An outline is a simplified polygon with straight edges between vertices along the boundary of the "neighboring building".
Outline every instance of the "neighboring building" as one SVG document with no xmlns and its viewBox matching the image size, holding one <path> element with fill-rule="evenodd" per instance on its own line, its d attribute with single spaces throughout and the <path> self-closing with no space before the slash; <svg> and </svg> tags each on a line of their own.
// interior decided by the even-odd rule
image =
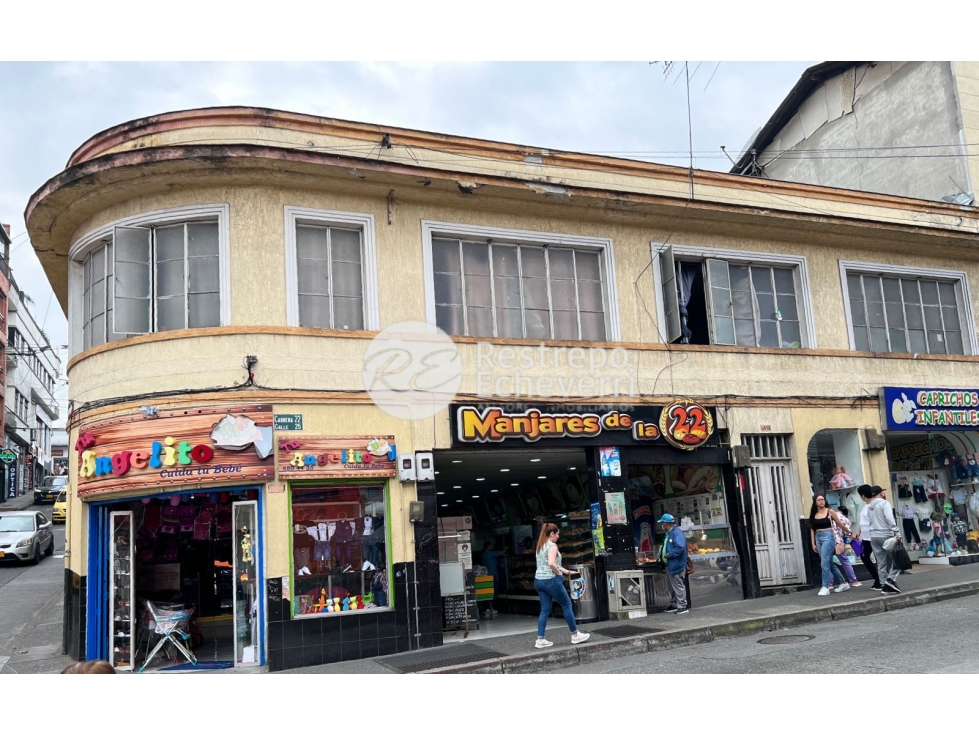
<svg viewBox="0 0 979 734">
<path fill-rule="evenodd" d="M 0 224 L 0 244 L 2 251 L 0 258 L 0 410 L 6 420 L 7 345 L 7 327 L 8 298 L 10 270 L 9 265 L 11 239 L 9 224 Z M 4 457 L 0 464 L 3 483 L 0 487 L 0 502 L 4 502 L 16 489 L 16 459 L 5 432 L 4 449 Z"/>
<path fill-rule="evenodd" d="M 210 640 L 197 653 L 228 665 L 266 664 L 276 670 L 435 646 L 479 624 L 474 605 L 493 583 L 494 602 L 503 613 L 535 614 L 533 541 L 544 518 L 561 523 L 565 564 L 583 565 L 598 597 L 580 616 L 606 618 L 667 604 L 665 575 L 657 560 L 660 513 L 678 514 L 694 551 L 693 607 L 759 595 L 764 588 L 819 583 L 807 569 L 808 511 L 814 489 L 851 505 L 856 483 L 886 483 L 891 470 L 932 467 L 940 475 L 979 444 L 975 283 L 979 280 L 979 212 L 962 206 L 699 171 L 680 168 L 252 108 L 217 108 L 168 113 L 119 125 L 94 136 L 31 198 L 25 214 L 30 238 L 70 321 L 69 399 L 70 507 L 66 532 L 65 647 L 75 657 L 106 658 L 122 668 L 144 663 L 129 641 L 136 598 L 184 599 Z M 441 327 L 452 341 L 376 340 L 379 331 L 406 321 Z M 508 549 L 492 582 L 473 580 L 485 541 Z M 410 412 L 408 385 L 427 386 L 443 400 L 428 412 Z M 938 393 L 906 387 L 882 407 L 881 389 L 896 385 L 962 389 Z M 513 629 L 532 635 L 533 623 L 514 615 Z"/>
<path fill-rule="evenodd" d="M 924 61 L 920 62 L 850 62 L 826 62 L 807 69 L 765 125 L 755 134 L 731 172 L 781 180 L 968 204 L 975 202 L 979 166 L 979 62 Z"/>
<path fill-rule="evenodd" d="M 59 417 L 59 406 L 55 394 L 57 376 L 60 372 L 60 361 L 32 312 L 30 302 L 11 275 L 8 296 L 8 315 L 5 323 L 8 343 L 7 354 L 6 406 L 5 417 L 5 447 L 17 453 L 17 461 L 8 465 L 8 496 L 16 485 L 18 495 L 30 493 L 44 478 L 52 473 L 52 427 Z"/>
<path fill-rule="evenodd" d="M 51 444 L 52 470 L 53 474 L 59 475 L 68 473 L 68 435 L 64 428 L 55 427 L 53 431 Z"/>
</svg>

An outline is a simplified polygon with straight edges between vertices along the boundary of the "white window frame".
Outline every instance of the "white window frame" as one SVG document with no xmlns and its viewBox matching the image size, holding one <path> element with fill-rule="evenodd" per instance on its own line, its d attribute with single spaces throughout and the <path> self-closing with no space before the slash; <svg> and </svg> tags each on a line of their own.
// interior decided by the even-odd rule
<svg viewBox="0 0 979 734">
<path fill-rule="evenodd" d="M 700 260 L 717 259 L 744 265 L 750 265 L 793 268 L 796 275 L 800 313 L 800 337 L 803 349 L 817 349 L 817 341 L 807 260 L 806 256 L 756 251 L 725 249 L 672 244 L 674 258 L 680 260 L 689 259 Z M 657 307 L 658 331 L 661 343 L 667 342 L 665 333 L 666 313 L 663 298 L 663 275 L 660 263 L 660 255 L 670 244 L 652 241 L 650 247 L 653 269 L 655 296 Z M 712 345 L 708 346 L 724 347 L 729 345 Z M 770 347 L 754 347 L 769 349 Z"/>
<path fill-rule="evenodd" d="M 285 259 L 287 310 L 287 326 L 300 326 L 298 283 L 297 225 L 310 224 L 314 226 L 335 226 L 348 229 L 356 228 L 362 231 L 362 270 L 364 313 L 364 330 L 373 331 L 379 330 L 377 259 L 374 217 L 372 214 L 344 211 L 325 210 L 291 206 L 285 206 Z"/>
<path fill-rule="evenodd" d="M 606 327 L 606 342 L 621 341 L 618 303 L 614 263 L 613 239 L 502 228 L 423 220 L 422 227 L 426 321 L 437 327 L 434 285 L 434 268 L 432 250 L 432 238 L 463 239 L 472 238 L 500 240 L 502 244 L 561 246 L 584 250 L 591 250 L 600 254 L 603 271 L 603 291 Z M 498 337 L 477 337 L 483 339 L 492 339 Z"/>
<path fill-rule="evenodd" d="M 847 274 L 889 276 L 931 279 L 956 283 L 962 300 L 959 306 L 960 321 L 965 327 L 963 331 L 963 344 L 966 356 L 979 354 L 979 347 L 973 315 L 972 302 L 968 284 L 968 277 L 965 271 L 913 267 L 856 261 L 840 260 L 839 267 L 849 349 L 856 352 L 847 279 Z M 888 352 L 888 354 L 913 354 L 910 352 Z M 962 355 L 945 355 L 953 357 Z"/>
<path fill-rule="evenodd" d="M 83 310 L 82 298 L 84 286 L 84 259 L 93 250 L 102 245 L 102 240 L 112 237 L 116 227 L 148 227 L 218 219 L 220 326 L 231 326 L 230 222 L 230 206 L 226 202 L 173 208 L 148 212 L 115 220 L 84 234 L 70 246 L 69 295 L 68 311 L 69 329 L 69 354 L 73 356 L 83 351 L 83 325 L 80 320 Z"/>
</svg>

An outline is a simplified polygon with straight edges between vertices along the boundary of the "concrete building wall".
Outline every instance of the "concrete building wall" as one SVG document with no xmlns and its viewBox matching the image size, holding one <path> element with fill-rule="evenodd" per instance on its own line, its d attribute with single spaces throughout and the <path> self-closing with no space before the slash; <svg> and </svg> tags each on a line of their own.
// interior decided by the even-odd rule
<svg viewBox="0 0 979 734">
<path fill-rule="evenodd" d="M 159 131 L 89 152 L 64 180 L 51 179 L 28 209 L 29 229 L 62 303 L 69 307 L 74 349 L 67 370 L 71 398 L 79 409 L 69 426 L 69 468 L 72 487 L 66 565 L 79 578 L 87 573 L 88 504 L 77 496 L 79 459 L 74 443 L 88 424 L 135 414 L 143 401 L 165 411 L 204 405 L 271 404 L 275 413 L 301 413 L 309 435 L 395 435 L 400 454 L 452 446 L 448 410 L 416 423 L 393 418 L 374 405 L 363 387 L 362 360 L 375 331 L 335 331 L 287 325 L 286 206 L 372 215 L 376 245 L 379 327 L 406 320 L 427 321 L 423 222 L 432 221 L 610 241 L 615 273 L 607 278 L 615 339 L 600 343 L 550 342 L 550 351 L 598 347 L 625 357 L 591 374 L 622 385 L 631 403 L 664 405 L 677 396 L 698 397 L 718 411 L 718 425 L 738 444 L 742 435 L 769 432 L 792 435 L 798 511 L 807 513 L 811 500 L 805 451 L 818 430 L 881 428 L 876 392 L 883 385 L 974 386 L 979 356 L 876 354 L 850 350 L 840 274 L 840 260 L 964 271 L 969 282 L 979 282 L 976 212 L 963 207 L 702 173 L 691 201 L 685 171 L 563 154 L 549 170 L 532 161 L 542 156 L 496 144 L 433 137 L 388 149 L 372 145 L 338 167 L 322 160 L 258 159 L 256 135 L 275 142 L 275 154 L 323 141 L 323 131 L 256 126 L 200 128 L 199 135 L 217 144 L 250 143 L 233 158 L 225 147 L 199 155 L 180 146 L 194 139 L 192 130 Z M 79 253 L 69 267 L 67 254 L 98 229 L 128 217 L 204 204 L 227 207 L 230 310 L 223 326 L 142 335 L 80 351 Z M 799 350 L 663 344 L 657 276 L 659 265 L 650 245 L 668 240 L 672 245 L 804 257 L 815 342 Z M 460 400 L 498 395 L 497 378 L 512 378 L 514 371 L 499 362 L 481 364 L 478 341 L 499 350 L 538 345 L 534 340 L 454 337 L 461 364 Z M 292 569 L 288 493 L 263 487 L 267 577 L 288 576 Z M 390 479 L 391 561 L 403 563 L 415 559 L 417 537 L 407 518 L 408 503 L 423 496 L 426 487 Z M 611 391 L 578 380 L 565 394 L 554 378 L 582 375 L 569 368 L 534 362 L 520 374 L 536 386 L 530 399 L 592 400 Z M 886 482 L 886 458 L 880 453 L 849 454 L 867 480 Z M 255 387 L 242 388 L 244 355 L 256 355 Z M 147 142 L 169 149 L 163 162 L 145 158 Z M 967 306 L 971 318 L 979 303 L 974 285 Z"/>
<path fill-rule="evenodd" d="M 932 61 L 928 62 L 874 62 L 853 68 L 827 81 L 810 95 L 770 144 L 757 157 L 769 178 L 934 200 L 964 192 L 973 193 L 975 173 L 964 154 L 967 133 L 978 134 L 979 104 L 960 94 L 968 88 L 975 95 L 974 69 L 965 66 L 954 78 L 950 62 Z"/>
</svg>

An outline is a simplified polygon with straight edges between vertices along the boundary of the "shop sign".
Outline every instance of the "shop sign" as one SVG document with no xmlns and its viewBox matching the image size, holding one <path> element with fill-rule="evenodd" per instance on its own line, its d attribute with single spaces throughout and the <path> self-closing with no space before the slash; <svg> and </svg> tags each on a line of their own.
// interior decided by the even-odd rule
<svg viewBox="0 0 979 734">
<path fill-rule="evenodd" d="M 273 427 L 275 431 L 303 431 L 303 414 L 275 414 L 273 420 Z"/>
<path fill-rule="evenodd" d="M 13 463 L 7 466 L 7 496 L 10 500 L 17 496 L 18 486 L 18 463 Z"/>
<path fill-rule="evenodd" d="M 664 442 L 684 450 L 691 450 L 708 443 L 714 434 L 715 420 L 711 409 L 691 400 L 679 399 L 666 406 L 639 406 L 622 409 L 612 409 L 600 407 L 556 406 L 456 405 L 452 414 L 454 422 L 453 434 L 456 445 L 499 443 L 571 442 L 582 445 L 603 445 L 613 441 L 618 445 L 645 445 Z"/>
<path fill-rule="evenodd" d="M 7 464 L 11 464 L 17 460 L 17 454 L 13 451 L 9 449 L 0 450 L 0 460 Z"/>
<path fill-rule="evenodd" d="M 293 438 L 279 438 L 277 465 L 279 480 L 367 477 L 396 477 L 396 463 L 397 451 L 394 436 L 361 436 L 347 437 L 299 435 Z"/>
<path fill-rule="evenodd" d="M 272 418 L 272 408 L 268 405 L 208 407 L 157 411 L 152 418 L 138 413 L 84 425 L 75 446 L 79 454 L 78 492 L 80 496 L 167 485 L 266 481 L 274 477 Z"/>
<path fill-rule="evenodd" d="M 881 403 L 882 421 L 888 431 L 958 431 L 979 429 L 979 390 L 901 387 L 883 387 Z"/>
</svg>

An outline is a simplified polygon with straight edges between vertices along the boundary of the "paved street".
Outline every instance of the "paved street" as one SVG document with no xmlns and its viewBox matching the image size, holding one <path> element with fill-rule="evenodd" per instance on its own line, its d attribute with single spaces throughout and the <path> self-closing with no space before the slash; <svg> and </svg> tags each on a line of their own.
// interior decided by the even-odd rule
<svg viewBox="0 0 979 734">
<path fill-rule="evenodd" d="M 0 673 L 23 673 L 58 672 L 70 662 L 69 658 L 61 654 L 62 609 L 64 574 L 64 525 L 55 524 L 55 555 L 43 559 L 37 566 L 7 562 L 0 563 Z M 50 517 L 51 505 L 43 505 L 41 509 Z M 0 506 L 0 512 L 11 509 L 11 502 Z M 34 509 L 29 505 L 24 509 Z"/>
<path fill-rule="evenodd" d="M 583 665 L 559 671 L 570 674 L 597 673 L 966 673 L 979 673 L 979 603 L 974 596 L 879 615 L 763 633 L 747 637 Z M 788 644 L 760 644 L 761 640 L 809 634 L 814 639 Z"/>
</svg>

